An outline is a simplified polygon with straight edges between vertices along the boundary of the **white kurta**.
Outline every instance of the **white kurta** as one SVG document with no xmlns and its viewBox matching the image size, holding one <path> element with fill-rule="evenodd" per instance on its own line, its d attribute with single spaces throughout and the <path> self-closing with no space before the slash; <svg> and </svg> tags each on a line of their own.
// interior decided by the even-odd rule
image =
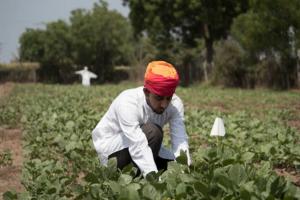
<svg viewBox="0 0 300 200">
<path fill-rule="evenodd" d="M 157 124 L 162 127 L 166 124 L 169 123 L 171 135 L 172 152 L 162 146 L 159 152 L 160 157 L 168 159 L 174 159 L 180 154 L 180 150 L 187 152 L 189 165 L 190 161 L 188 139 L 185 129 L 184 120 L 184 108 L 181 100 L 175 93 L 169 105 L 162 114 L 155 114 L 146 102 L 145 96 L 143 91 L 143 87 L 137 87 L 139 88 L 130 89 L 123 91 L 112 103 L 108 110 L 92 132 L 93 143 L 102 164 L 106 165 L 110 154 L 123 149 L 127 147 L 132 158 L 144 175 L 152 171 L 158 172 L 155 164 L 151 148 L 148 146 L 148 142 L 146 137 L 139 126 L 148 122 Z"/>
</svg>

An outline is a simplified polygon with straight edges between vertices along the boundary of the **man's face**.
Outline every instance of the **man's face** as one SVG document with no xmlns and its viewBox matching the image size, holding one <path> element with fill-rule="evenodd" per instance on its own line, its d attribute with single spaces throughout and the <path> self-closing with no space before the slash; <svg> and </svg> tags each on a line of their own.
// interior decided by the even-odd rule
<svg viewBox="0 0 300 200">
<path fill-rule="evenodd" d="M 156 114 L 162 114 L 168 106 L 172 98 L 172 96 L 160 96 L 150 92 L 150 91 L 145 88 L 144 87 L 144 92 L 146 97 L 146 101 L 147 103 Z"/>
</svg>

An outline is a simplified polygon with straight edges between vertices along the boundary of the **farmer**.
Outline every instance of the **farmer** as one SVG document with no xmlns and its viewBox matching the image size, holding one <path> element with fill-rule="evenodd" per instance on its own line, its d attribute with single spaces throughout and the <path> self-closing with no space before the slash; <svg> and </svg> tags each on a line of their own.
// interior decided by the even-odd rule
<svg viewBox="0 0 300 200">
<path fill-rule="evenodd" d="M 131 162 L 138 167 L 144 176 L 153 171 L 156 172 L 162 169 L 167 170 L 167 162 L 173 160 L 180 155 L 181 150 L 187 153 L 188 161 L 188 165 L 191 162 L 189 153 L 188 138 L 185 130 L 184 119 L 184 109 L 181 99 L 174 93 L 179 81 L 179 77 L 176 70 L 171 64 L 164 61 L 153 61 L 148 64 L 144 78 L 144 87 L 140 87 L 123 91 L 112 103 L 105 114 L 92 132 L 93 143 L 102 164 L 106 165 L 109 158 L 115 157 L 117 161 L 117 166 L 120 170 Z M 169 123 L 172 148 L 172 152 L 163 147 L 162 142 L 164 134 L 162 128 L 166 123 Z"/>
</svg>

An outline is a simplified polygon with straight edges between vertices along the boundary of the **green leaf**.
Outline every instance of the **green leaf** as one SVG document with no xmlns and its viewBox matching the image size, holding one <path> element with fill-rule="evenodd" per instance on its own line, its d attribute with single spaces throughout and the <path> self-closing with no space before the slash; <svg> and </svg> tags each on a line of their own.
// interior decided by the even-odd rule
<svg viewBox="0 0 300 200">
<path fill-rule="evenodd" d="M 72 141 L 68 143 L 65 148 L 67 153 L 68 152 L 69 152 L 77 147 L 77 142 L 73 141 Z"/>
<path fill-rule="evenodd" d="M 298 161 L 293 161 L 293 166 L 294 164 L 295 168 L 299 168 L 300 170 L 300 162 Z"/>
<path fill-rule="evenodd" d="M 131 163 L 127 165 L 122 169 L 122 173 L 127 173 L 131 172 L 134 167 L 133 163 L 131 161 Z"/>
<path fill-rule="evenodd" d="M 102 196 L 100 196 L 101 192 L 101 184 L 92 184 L 91 187 L 90 192 L 93 197 L 97 199 L 98 199 Z"/>
<path fill-rule="evenodd" d="M 165 182 L 153 182 L 151 183 L 156 189 L 157 190 L 161 192 L 161 193 L 165 192 L 165 191 L 167 187 L 167 183 Z"/>
<path fill-rule="evenodd" d="M 112 170 L 116 170 L 117 168 L 117 160 L 114 156 L 112 159 L 111 157 L 108 161 L 108 163 L 107 168 Z"/>
<path fill-rule="evenodd" d="M 132 189 L 137 191 L 141 188 L 140 184 L 136 183 L 129 183 L 131 184 L 127 185 L 127 188 Z"/>
<path fill-rule="evenodd" d="M 179 177 L 181 181 L 187 183 L 195 181 L 193 180 L 195 179 L 191 176 L 187 174 L 179 174 Z"/>
<path fill-rule="evenodd" d="M 207 196 L 209 192 L 209 190 L 208 185 L 202 182 L 198 182 L 194 183 L 194 186 L 196 190 L 202 194 L 204 195 L 202 196 Z"/>
<path fill-rule="evenodd" d="M 92 173 L 88 173 L 85 177 L 84 179 L 88 182 L 93 183 L 98 183 L 98 179 L 96 175 Z"/>
<path fill-rule="evenodd" d="M 255 187 L 254 186 L 254 181 L 249 181 L 251 182 L 243 183 L 240 187 L 240 194 L 241 198 L 247 200 L 251 200 L 251 196 L 252 196 L 251 194 Z"/>
<path fill-rule="evenodd" d="M 61 134 L 58 134 L 53 140 L 54 143 L 59 143 L 64 140 Z"/>
<path fill-rule="evenodd" d="M 8 191 L 4 193 L 3 196 L 3 200 L 17 200 L 18 198 L 18 197 L 16 193 L 17 192 Z"/>
<path fill-rule="evenodd" d="M 270 151 L 270 150 L 272 147 L 272 145 L 270 144 L 266 144 L 261 146 L 261 151 L 268 155 Z"/>
<path fill-rule="evenodd" d="M 274 181 L 271 183 L 270 190 L 270 194 L 275 195 L 273 196 L 280 197 L 283 193 L 283 191 L 286 185 L 286 180 L 285 182 L 283 177 L 278 177 L 280 176 L 276 177 Z"/>
<path fill-rule="evenodd" d="M 116 193 L 120 193 L 121 191 L 121 185 L 114 181 L 109 181 L 109 185 L 113 192 Z"/>
<path fill-rule="evenodd" d="M 124 186 L 128 184 L 132 181 L 132 177 L 129 175 L 125 174 L 121 174 L 121 176 L 120 176 L 118 181 L 120 185 L 123 185 Z"/>
<path fill-rule="evenodd" d="M 284 200 L 295 199 L 300 199 L 300 191 L 299 187 L 295 186 L 294 184 L 289 182 L 287 185 L 287 190 L 285 194 Z"/>
<path fill-rule="evenodd" d="M 47 194 L 52 194 L 56 193 L 56 189 L 57 188 L 54 187 L 50 188 L 47 192 Z"/>
<path fill-rule="evenodd" d="M 73 191 L 77 193 L 79 195 L 83 193 L 84 191 L 84 189 L 82 185 L 77 184 L 73 186 Z"/>
<path fill-rule="evenodd" d="M 230 192 L 231 194 L 233 191 L 233 183 L 230 179 L 230 178 L 224 175 L 218 174 L 220 175 L 218 175 L 215 177 L 214 178 L 217 185 L 223 190 L 228 193 Z"/>
<path fill-rule="evenodd" d="M 243 188 L 241 188 L 240 191 L 240 195 L 241 199 L 246 200 L 251 200 L 251 196 L 250 192 L 246 190 Z"/>
<path fill-rule="evenodd" d="M 70 138 L 71 141 L 78 142 L 80 141 L 80 139 L 76 134 L 72 134 Z"/>
<path fill-rule="evenodd" d="M 152 185 L 148 184 L 147 184 L 143 187 L 142 192 L 143 196 L 149 199 L 156 199 L 158 194 L 156 190 Z"/>
<path fill-rule="evenodd" d="M 75 125 L 76 124 L 72 121 L 68 121 L 65 126 L 68 130 L 72 130 Z"/>
<path fill-rule="evenodd" d="M 176 195 L 186 194 L 184 193 L 186 193 L 186 184 L 184 183 L 179 183 L 176 188 Z"/>
<path fill-rule="evenodd" d="M 239 164 L 234 164 L 236 165 L 231 166 L 229 170 L 228 175 L 233 182 L 238 185 L 243 181 L 244 181 L 247 175 L 246 174 L 245 170 L 243 166 Z"/>
<path fill-rule="evenodd" d="M 177 162 L 181 164 L 186 165 L 188 164 L 187 161 L 188 160 L 187 157 L 186 151 L 185 153 L 182 149 L 180 152 L 180 157 L 179 155 L 176 159 Z"/>
<path fill-rule="evenodd" d="M 241 157 L 242 161 L 247 162 L 251 161 L 255 154 L 251 152 L 245 152 L 247 153 L 243 153 Z"/>
<path fill-rule="evenodd" d="M 285 143 L 287 136 L 286 138 L 285 134 L 282 133 L 278 133 L 278 140 L 283 143 L 284 141 Z"/>
<path fill-rule="evenodd" d="M 146 175 L 146 180 L 150 182 L 157 182 L 159 178 L 159 174 L 153 171 L 149 173 Z"/>
<path fill-rule="evenodd" d="M 224 161 L 222 162 L 224 166 L 230 165 L 236 162 L 236 160 L 234 159 L 224 159 L 226 160 L 222 160 Z"/>
<path fill-rule="evenodd" d="M 129 199 L 132 200 L 138 200 L 140 199 L 139 195 L 138 190 L 141 188 L 139 184 L 135 183 L 132 183 L 128 185 L 127 184 L 126 189 L 124 187 L 123 189 L 120 196 L 120 199 L 129 200 Z"/>
</svg>

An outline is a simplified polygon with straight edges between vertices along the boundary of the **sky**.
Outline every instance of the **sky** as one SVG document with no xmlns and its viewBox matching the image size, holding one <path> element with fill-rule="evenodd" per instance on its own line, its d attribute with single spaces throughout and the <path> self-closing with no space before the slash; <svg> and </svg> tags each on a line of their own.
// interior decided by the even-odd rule
<svg viewBox="0 0 300 200">
<path fill-rule="evenodd" d="M 61 19 L 67 21 L 69 17 L 72 10 L 79 8 L 87 9 L 91 9 L 94 3 L 99 2 L 99 0 L 0 0 L 0 63 L 7 63 L 11 61 L 14 57 L 18 56 L 19 38 L 24 31 L 28 28 L 44 28 L 46 23 L 55 21 Z M 107 0 L 108 4 L 108 8 L 111 10 L 116 10 L 126 17 L 128 16 L 129 11 L 128 7 L 124 7 L 122 4 L 122 0 Z"/>
</svg>

